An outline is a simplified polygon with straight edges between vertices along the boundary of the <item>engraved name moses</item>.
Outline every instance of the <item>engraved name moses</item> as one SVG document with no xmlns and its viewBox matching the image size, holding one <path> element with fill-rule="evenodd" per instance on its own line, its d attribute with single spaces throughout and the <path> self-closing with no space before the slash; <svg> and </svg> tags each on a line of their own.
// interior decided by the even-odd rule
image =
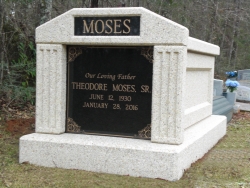
<svg viewBox="0 0 250 188">
<path fill-rule="evenodd" d="M 84 35 L 88 36 L 89 35 L 99 35 L 115 36 L 113 35 L 120 36 L 125 35 L 135 36 L 139 36 L 140 32 L 140 17 L 138 16 L 134 16 L 132 17 L 114 17 L 116 18 L 108 17 L 75 17 L 75 35 L 80 35 L 78 36 Z"/>
</svg>

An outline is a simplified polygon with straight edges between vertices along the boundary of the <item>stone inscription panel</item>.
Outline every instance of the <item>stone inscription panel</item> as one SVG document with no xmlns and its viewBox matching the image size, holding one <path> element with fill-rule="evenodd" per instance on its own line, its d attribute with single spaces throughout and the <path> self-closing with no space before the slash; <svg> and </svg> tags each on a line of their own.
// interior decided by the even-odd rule
<svg viewBox="0 0 250 188">
<path fill-rule="evenodd" d="M 66 132 L 94 134 L 111 135 L 140 138 L 150 138 L 152 83 L 152 67 L 153 47 L 98 47 L 68 46 L 68 55 L 67 108 L 67 125 Z"/>
<path fill-rule="evenodd" d="M 75 17 L 75 27 L 74 32 L 75 36 L 139 36 L 140 34 L 140 17 L 138 16 L 134 16 L 132 17 Z"/>
</svg>

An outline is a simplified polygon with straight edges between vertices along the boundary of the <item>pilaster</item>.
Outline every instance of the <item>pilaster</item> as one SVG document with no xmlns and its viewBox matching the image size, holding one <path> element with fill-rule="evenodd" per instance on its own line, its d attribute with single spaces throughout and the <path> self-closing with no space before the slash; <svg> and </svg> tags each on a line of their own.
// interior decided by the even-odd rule
<svg viewBox="0 0 250 188">
<path fill-rule="evenodd" d="M 183 141 L 184 130 L 183 123 L 184 112 L 183 109 L 183 96 L 185 75 L 186 69 L 187 55 L 187 48 L 184 46 L 155 46 L 154 49 L 153 81 L 152 111 L 152 128 L 151 140 L 152 142 L 172 144 L 181 144 Z"/>
<path fill-rule="evenodd" d="M 66 47 L 62 45 L 41 44 L 37 44 L 37 63 L 36 98 L 36 133 L 46 133 L 59 134 L 65 132 L 65 125 L 66 103 Z"/>
</svg>

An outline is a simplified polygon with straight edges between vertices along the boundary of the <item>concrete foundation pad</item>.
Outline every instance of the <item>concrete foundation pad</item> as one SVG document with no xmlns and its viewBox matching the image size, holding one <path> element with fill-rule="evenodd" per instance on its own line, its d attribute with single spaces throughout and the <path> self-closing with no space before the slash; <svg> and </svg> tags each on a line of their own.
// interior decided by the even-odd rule
<svg viewBox="0 0 250 188">
<path fill-rule="evenodd" d="M 66 133 L 59 135 L 43 134 L 35 133 L 24 136 L 20 138 L 20 152 L 19 163 L 28 162 L 37 165 L 49 167 L 54 167 L 70 169 L 76 169 L 97 172 L 124 175 L 128 175 L 137 177 L 160 178 L 172 181 L 177 180 L 181 178 L 185 169 L 189 168 L 191 164 L 195 162 L 211 149 L 226 133 L 226 117 L 213 115 L 190 127 L 185 131 L 183 144 L 179 145 L 173 145 L 153 143 L 149 140 L 143 140 L 117 137 L 97 136 L 78 134 L 70 134 Z"/>
</svg>

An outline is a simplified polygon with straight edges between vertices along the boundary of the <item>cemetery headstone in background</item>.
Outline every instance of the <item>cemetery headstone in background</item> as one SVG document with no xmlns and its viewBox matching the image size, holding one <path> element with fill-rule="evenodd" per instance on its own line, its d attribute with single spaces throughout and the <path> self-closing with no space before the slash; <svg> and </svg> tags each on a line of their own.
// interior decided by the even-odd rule
<svg viewBox="0 0 250 188">
<path fill-rule="evenodd" d="M 214 88 L 213 105 L 213 109 L 212 113 L 215 115 L 225 115 L 227 118 L 227 122 L 228 122 L 232 119 L 233 111 L 233 105 L 229 103 L 229 101 L 222 95 L 226 95 L 228 93 L 223 93 L 223 80 L 214 79 Z"/>
<path fill-rule="evenodd" d="M 238 86 L 237 91 L 236 98 L 237 100 L 250 101 L 250 69 L 246 69 L 244 70 L 240 70 L 238 71 L 238 75 L 237 79 L 240 84 L 240 86 Z"/>
<path fill-rule="evenodd" d="M 214 96 L 222 96 L 223 92 L 223 80 L 214 79 L 213 81 L 214 87 L 213 86 L 214 90 Z"/>
<path fill-rule="evenodd" d="M 238 70 L 238 75 L 237 80 L 240 84 L 241 86 L 245 86 L 250 88 L 250 69 L 246 69 L 244 70 Z"/>
<path fill-rule="evenodd" d="M 213 81 L 215 56 L 220 54 L 219 47 L 190 37 L 188 29 L 182 26 L 143 8 L 95 8 L 91 9 L 73 9 L 40 26 L 36 30 L 37 54 L 36 126 L 36 133 L 20 137 L 20 163 L 25 162 L 42 166 L 66 168 L 133 176 L 139 177 L 160 178 L 173 181 L 181 178 L 184 171 L 211 149 L 226 133 L 226 118 L 222 116 L 212 115 L 213 95 Z"/>
<path fill-rule="evenodd" d="M 236 95 L 236 99 L 239 100 L 246 101 L 250 101 L 250 87 L 244 86 L 238 86 Z"/>
</svg>

